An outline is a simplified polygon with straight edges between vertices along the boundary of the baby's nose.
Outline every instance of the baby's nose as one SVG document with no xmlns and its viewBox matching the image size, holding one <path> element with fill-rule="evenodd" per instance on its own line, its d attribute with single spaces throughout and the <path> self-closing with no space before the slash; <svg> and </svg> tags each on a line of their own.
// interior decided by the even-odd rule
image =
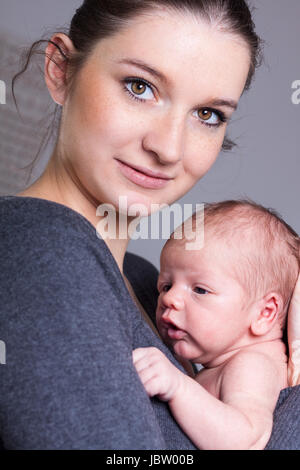
<svg viewBox="0 0 300 470">
<path fill-rule="evenodd" d="M 184 301 L 183 297 L 177 289 L 171 288 L 170 290 L 165 293 L 162 299 L 162 302 L 166 309 L 182 310 L 184 307 Z"/>
</svg>

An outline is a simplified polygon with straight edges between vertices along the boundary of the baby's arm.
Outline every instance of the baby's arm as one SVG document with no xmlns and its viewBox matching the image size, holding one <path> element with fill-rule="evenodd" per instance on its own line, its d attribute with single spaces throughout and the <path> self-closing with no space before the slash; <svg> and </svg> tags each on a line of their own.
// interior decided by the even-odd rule
<svg viewBox="0 0 300 470">
<path fill-rule="evenodd" d="M 149 396 L 157 395 L 162 401 L 167 401 L 175 419 L 199 449 L 263 449 L 268 441 L 272 427 L 272 415 L 278 398 L 279 390 L 276 378 L 276 369 L 270 359 L 261 353 L 237 353 L 222 370 L 220 399 L 215 398 L 196 381 L 181 372 L 158 350 L 154 348 L 143 348 L 134 351 L 133 355 L 135 366 Z"/>
</svg>

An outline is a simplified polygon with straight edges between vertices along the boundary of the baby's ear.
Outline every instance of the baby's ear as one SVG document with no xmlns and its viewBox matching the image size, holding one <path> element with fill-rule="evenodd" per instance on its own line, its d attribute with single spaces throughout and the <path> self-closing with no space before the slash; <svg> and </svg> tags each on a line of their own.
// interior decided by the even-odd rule
<svg viewBox="0 0 300 470">
<path fill-rule="evenodd" d="M 258 302 L 255 306 L 256 311 L 253 317 L 253 320 L 250 327 L 252 334 L 256 336 L 261 336 L 266 334 L 270 332 L 274 326 L 277 319 L 282 310 L 283 306 L 283 301 L 280 295 L 274 292 L 271 292 Z"/>
</svg>

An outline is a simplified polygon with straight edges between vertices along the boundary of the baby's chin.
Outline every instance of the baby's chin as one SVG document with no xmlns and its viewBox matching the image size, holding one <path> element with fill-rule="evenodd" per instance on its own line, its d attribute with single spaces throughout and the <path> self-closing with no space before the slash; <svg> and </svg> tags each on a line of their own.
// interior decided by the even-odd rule
<svg viewBox="0 0 300 470">
<path fill-rule="evenodd" d="M 190 350 L 189 345 L 183 340 L 176 340 L 178 341 L 173 341 L 172 346 L 173 353 L 177 356 L 181 358 L 186 360 L 193 361 L 194 357 L 194 355 Z"/>
<path fill-rule="evenodd" d="M 179 341 L 177 341 L 172 343 L 171 348 L 173 352 L 177 357 L 190 362 L 194 364 L 198 364 L 202 366 L 209 360 L 208 356 L 205 352 L 197 350 L 196 351 L 192 348 L 193 347 L 183 340 Z"/>
<path fill-rule="evenodd" d="M 160 336 L 164 342 L 177 357 L 195 363 L 201 363 L 201 359 L 203 355 L 203 352 L 195 349 L 189 342 L 187 333 L 182 330 L 170 327 L 162 326 L 158 323 L 158 329 Z"/>
</svg>

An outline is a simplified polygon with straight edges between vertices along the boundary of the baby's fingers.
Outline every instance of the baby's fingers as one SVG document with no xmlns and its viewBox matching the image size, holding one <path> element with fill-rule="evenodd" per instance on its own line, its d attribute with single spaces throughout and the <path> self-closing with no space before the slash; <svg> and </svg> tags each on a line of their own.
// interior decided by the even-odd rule
<svg viewBox="0 0 300 470">
<path fill-rule="evenodd" d="M 147 347 L 149 348 L 139 348 L 134 350 L 133 353 L 133 362 L 136 367 L 140 367 L 143 365 L 144 367 L 148 367 L 159 361 L 159 360 L 162 356 L 162 354 L 157 348 L 151 347 Z"/>
<path fill-rule="evenodd" d="M 156 375 L 151 375 L 147 378 L 146 374 L 142 381 L 144 387 L 148 395 L 148 396 L 153 397 L 161 394 L 162 392 L 162 386 L 160 378 Z M 140 377 L 141 379 L 141 375 L 139 373 Z"/>
<path fill-rule="evenodd" d="M 137 372 L 142 383 L 149 397 L 151 397 L 162 394 L 164 391 L 163 386 L 163 382 L 161 376 L 157 372 L 156 367 L 148 366 L 143 363 L 141 364 L 142 361 L 139 361 L 136 367 Z"/>
<path fill-rule="evenodd" d="M 135 364 L 142 359 L 146 359 L 149 354 L 148 349 L 150 348 L 137 348 L 139 349 L 135 349 L 132 354 L 133 359 L 133 363 Z"/>
</svg>

